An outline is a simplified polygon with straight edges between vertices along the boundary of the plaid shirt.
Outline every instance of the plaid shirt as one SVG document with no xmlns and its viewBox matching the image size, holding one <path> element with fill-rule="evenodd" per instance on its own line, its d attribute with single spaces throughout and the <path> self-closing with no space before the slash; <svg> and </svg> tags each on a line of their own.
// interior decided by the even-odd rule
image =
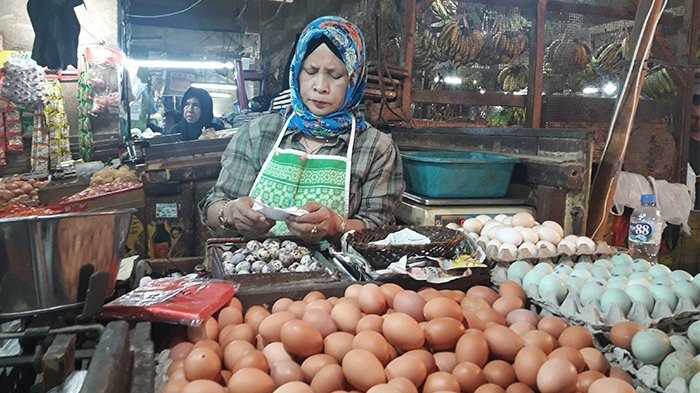
<svg viewBox="0 0 700 393">
<path fill-rule="evenodd" d="M 350 213 L 348 217 L 361 220 L 369 228 L 395 224 L 394 211 L 400 201 L 404 188 L 403 172 L 399 152 L 390 136 L 371 127 L 363 132 L 356 134 L 351 165 L 350 199 L 349 203 Z M 222 157 L 222 168 L 216 184 L 199 204 L 203 219 L 209 206 L 218 201 L 234 199 L 248 195 L 263 164 L 271 150 L 283 126 L 283 116 L 276 114 L 270 114 L 254 119 L 240 129 L 232 139 Z M 336 155 L 346 156 L 349 133 L 338 137 L 334 143 L 322 146 L 317 154 Z M 296 130 L 288 130 L 283 138 L 280 147 L 305 150 L 300 141 L 302 135 Z"/>
</svg>

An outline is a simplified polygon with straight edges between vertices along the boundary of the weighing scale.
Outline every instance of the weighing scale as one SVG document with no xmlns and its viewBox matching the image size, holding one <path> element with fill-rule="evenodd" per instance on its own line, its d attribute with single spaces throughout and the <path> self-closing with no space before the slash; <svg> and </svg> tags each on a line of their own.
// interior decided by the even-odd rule
<svg viewBox="0 0 700 393">
<path fill-rule="evenodd" d="M 452 222 L 459 223 L 464 219 L 481 215 L 488 215 L 493 217 L 499 214 L 513 215 L 520 212 L 527 212 L 535 216 L 535 210 L 526 204 L 526 198 L 513 198 L 509 197 L 501 198 L 469 199 L 441 199 L 429 198 L 405 192 L 396 212 L 397 219 L 400 223 L 408 225 L 431 225 L 442 226 Z"/>
</svg>

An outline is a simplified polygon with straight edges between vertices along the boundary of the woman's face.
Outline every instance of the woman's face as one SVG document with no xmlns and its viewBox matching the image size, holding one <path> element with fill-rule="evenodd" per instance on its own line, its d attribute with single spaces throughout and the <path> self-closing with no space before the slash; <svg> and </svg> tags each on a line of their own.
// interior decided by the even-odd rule
<svg viewBox="0 0 700 393">
<path fill-rule="evenodd" d="M 309 55 L 304 62 L 299 78 L 301 98 L 309 110 L 317 116 L 324 116 L 335 112 L 343 105 L 349 80 L 348 74 L 344 64 L 326 45 L 322 44 Z"/>
<path fill-rule="evenodd" d="M 184 105 L 183 112 L 183 116 L 186 121 L 191 124 L 196 123 L 200 119 L 201 115 L 201 108 L 199 100 L 195 97 L 190 97 L 192 98 L 188 98 Z"/>
</svg>

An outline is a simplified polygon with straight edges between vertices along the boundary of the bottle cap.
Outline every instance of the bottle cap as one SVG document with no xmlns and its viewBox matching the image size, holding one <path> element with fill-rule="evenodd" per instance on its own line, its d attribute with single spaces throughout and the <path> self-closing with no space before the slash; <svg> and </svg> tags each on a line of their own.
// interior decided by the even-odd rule
<svg viewBox="0 0 700 393">
<path fill-rule="evenodd" d="M 653 194 L 645 194 L 641 196 L 641 204 L 644 206 L 655 206 L 656 204 L 656 196 Z"/>
</svg>

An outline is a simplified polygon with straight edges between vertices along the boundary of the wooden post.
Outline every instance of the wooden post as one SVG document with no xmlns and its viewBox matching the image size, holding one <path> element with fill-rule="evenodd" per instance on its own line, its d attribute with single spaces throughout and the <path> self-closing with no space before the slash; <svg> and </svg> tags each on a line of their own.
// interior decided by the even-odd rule
<svg viewBox="0 0 700 393">
<path fill-rule="evenodd" d="M 683 72 L 684 85 L 680 86 L 680 91 L 682 103 L 681 122 L 677 140 L 678 152 L 676 171 L 676 181 L 680 183 L 685 183 L 687 172 L 688 156 L 689 152 L 691 121 L 694 109 L 693 104 L 693 99 L 695 83 L 695 67 L 698 63 L 696 57 L 696 51 L 698 47 L 698 32 L 700 29 L 700 5 L 698 0 L 686 0 L 686 6 L 687 14 L 689 17 L 688 40 L 688 62 L 691 67 L 686 68 Z"/>
<path fill-rule="evenodd" d="M 405 48 L 404 57 L 404 67 L 407 71 L 407 75 L 402 82 L 402 88 L 401 109 L 404 117 L 409 120 L 412 119 L 412 89 L 413 67 L 413 63 L 415 51 L 416 17 L 416 0 L 408 0 L 404 2 L 406 8 L 404 11 L 404 21 L 403 25 L 406 30 Z"/>
<path fill-rule="evenodd" d="M 620 90 L 621 94 L 618 100 L 619 110 L 618 116 L 611 125 L 608 140 L 592 186 L 588 225 L 588 235 L 597 239 L 603 239 L 607 234 L 606 222 L 616 187 L 616 181 L 623 164 L 637 109 L 644 79 L 646 61 L 650 52 L 655 32 L 663 10 L 664 0 L 642 0 L 637 10 L 634 30 L 631 36 L 635 43 L 640 40 L 639 52 L 635 62 L 631 64 L 630 78 Z M 645 20 L 650 12 L 650 19 Z"/>
<path fill-rule="evenodd" d="M 545 42 L 545 24 L 548 0 L 538 0 L 533 23 L 533 27 L 530 34 L 529 57 L 530 76 L 528 83 L 528 92 L 526 110 L 526 123 L 532 128 L 542 128 L 542 109 L 543 77 Z"/>
</svg>

